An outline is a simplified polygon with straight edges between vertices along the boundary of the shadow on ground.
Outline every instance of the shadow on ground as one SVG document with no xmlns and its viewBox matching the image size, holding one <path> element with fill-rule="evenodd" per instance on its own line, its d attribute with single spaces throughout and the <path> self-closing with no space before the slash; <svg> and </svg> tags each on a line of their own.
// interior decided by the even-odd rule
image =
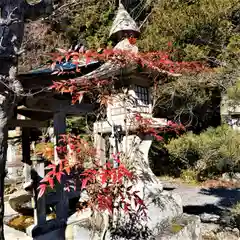
<svg viewBox="0 0 240 240">
<path fill-rule="evenodd" d="M 183 211 L 186 213 L 190 214 L 199 215 L 204 214 L 204 213 L 217 215 L 221 217 L 220 223 L 230 226 L 231 225 L 235 226 L 236 224 L 236 220 L 232 215 L 230 211 L 230 208 L 240 201 L 240 189 L 214 188 L 210 188 L 208 189 L 201 189 L 198 193 L 204 195 L 217 197 L 219 200 L 215 202 L 217 203 L 212 204 L 194 205 L 187 205 L 183 207 Z M 237 225 L 238 227 L 238 222 Z"/>
<path fill-rule="evenodd" d="M 200 215 L 204 213 L 220 215 L 222 215 L 224 211 L 227 211 L 223 208 L 221 208 L 213 204 L 206 204 L 202 205 L 191 205 L 183 206 L 183 212 L 189 214 Z"/>
<path fill-rule="evenodd" d="M 219 201 L 215 204 L 220 207 L 227 208 L 231 207 L 240 201 L 240 189 L 238 188 L 229 189 L 227 188 L 210 188 L 208 189 L 202 189 L 200 190 L 200 194 L 208 195 L 212 195 L 218 197 L 219 199 Z"/>
</svg>

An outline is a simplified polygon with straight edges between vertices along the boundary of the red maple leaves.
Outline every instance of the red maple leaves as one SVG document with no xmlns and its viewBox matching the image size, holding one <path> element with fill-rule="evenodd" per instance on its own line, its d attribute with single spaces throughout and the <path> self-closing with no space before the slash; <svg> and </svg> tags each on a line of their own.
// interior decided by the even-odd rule
<svg viewBox="0 0 240 240">
<path fill-rule="evenodd" d="M 163 135 L 167 133 L 174 133 L 177 135 L 179 135 L 185 131 L 185 127 L 181 124 L 173 123 L 175 122 L 169 121 L 165 124 L 167 125 L 159 126 L 155 126 L 154 127 L 155 123 L 153 118 L 150 118 L 144 117 L 139 113 L 135 115 L 135 118 L 137 122 L 137 128 L 138 133 L 149 135 L 155 138 L 155 140 L 160 141 L 164 141 L 164 139 Z"/>
<path fill-rule="evenodd" d="M 130 212 L 134 209 L 146 216 L 146 207 L 138 192 L 134 190 L 133 186 L 136 179 L 133 172 L 129 171 L 124 164 L 121 163 L 119 155 L 113 156 L 113 161 L 118 162 L 118 166 L 116 169 L 111 161 L 107 160 L 106 165 L 101 165 L 96 157 L 96 150 L 88 143 L 79 137 L 68 135 L 63 135 L 61 143 L 57 148 L 60 160 L 58 165 L 52 164 L 48 166 L 48 172 L 41 182 L 39 189 L 39 198 L 45 193 L 48 186 L 53 189 L 57 183 L 62 183 L 62 176 L 71 174 L 72 170 L 77 168 L 83 170 L 78 176 L 82 184 L 81 188 L 86 190 L 89 196 L 88 207 L 94 210 L 103 211 L 107 210 L 111 214 L 117 209 L 121 209 L 126 212 Z M 95 61 L 104 62 L 109 61 L 123 67 L 129 64 L 137 65 L 142 68 L 147 68 L 158 71 L 170 73 L 195 72 L 202 71 L 205 67 L 201 63 L 195 62 L 173 62 L 169 57 L 168 53 L 162 52 L 135 53 L 108 48 L 100 51 L 82 51 L 76 52 L 59 49 L 59 53 L 53 55 L 54 61 L 52 67 L 55 71 L 54 74 L 64 74 L 64 70 L 60 68 L 56 70 L 56 63 L 70 62 L 76 65 L 76 72 L 80 71 L 78 65 L 88 64 Z M 51 88 L 61 93 L 70 93 L 72 96 L 72 103 L 81 102 L 84 94 L 95 91 L 102 92 L 101 87 L 112 86 L 112 79 L 95 79 L 89 80 L 82 78 L 69 79 L 68 81 L 54 82 Z M 162 132 L 169 131 L 174 131 L 178 134 L 179 132 L 184 130 L 183 126 L 170 122 L 166 126 L 157 128 L 150 126 L 153 125 L 152 119 L 148 118 L 143 118 L 140 114 L 136 114 L 136 120 L 139 124 L 138 131 L 144 134 L 150 134 L 158 140 L 163 140 Z M 128 39 L 130 44 L 135 44 L 137 39 L 132 38 Z M 67 181 L 65 188 L 68 190 L 72 187 Z M 85 168 L 84 164 L 87 160 L 91 167 Z M 71 164 L 70 160 L 74 154 L 75 159 Z"/>
<path fill-rule="evenodd" d="M 88 205 L 92 210 L 103 211 L 107 210 L 111 214 L 113 214 L 114 209 L 122 209 L 127 212 L 133 210 L 132 202 L 135 202 L 135 208 L 145 212 L 146 208 L 143 201 L 138 195 L 138 192 L 132 190 L 131 184 L 134 184 L 135 180 L 134 174 L 126 168 L 124 164 L 121 163 L 119 154 L 113 156 L 112 161 L 108 161 L 105 165 L 100 165 L 95 157 L 95 152 L 85 141 L 78 137 L 69 135 L 63 135 L 62 138 L 61 143 L 68 144 L 69 147 L 62 145 L 57 148 L 57 150 L 62 158 L 57 165 L 53 164 L 47 166 L 46 170 L 48 171 L 45 177 L 43 178 L 39 187 L 39 192 L 38 197 L 41 197 L 46 191 L 48 187 L 54 190 L 55 185 L 62 182 L 62 176 L 71 174 L 71 169 L 67 159 L 66 159 L 69 149 L 77 151 L 79 155 L 84 154 L 84 159 L 79 158 L 79 162 L 76 162 L 74 166 L 81 165 L 83 172 L 78 176 L 82 183 L 81 189 L 87 191 L 89 198 Z M 83 161 L 88 158 L 92 158 L 91 167 L 83 169 Z M 74 186 L 70 186 L 68 181 L 65 188 L 66 189 L 74 188 Z M 113 162 L 114 161 L 120 165 L 116 168 L 114 167 Z"/>
</svg>

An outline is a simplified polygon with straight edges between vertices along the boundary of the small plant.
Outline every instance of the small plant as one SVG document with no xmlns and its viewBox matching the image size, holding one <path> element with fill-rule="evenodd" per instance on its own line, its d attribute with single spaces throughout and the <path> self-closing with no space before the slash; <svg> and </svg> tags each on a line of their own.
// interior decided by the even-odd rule
<svg viewBox="0 0 240 240">
<path fill-rule="evenodd" d="M 127 213 L 131 213 L 133 211 L 132 206 L 132 202 L 134 202 L 135 208 L 141 216 L 146 218 L 146 207 L 142 199 L 138 195 L 138 191 L 133 191 L 133 186 L 136 180 L 137 180 L 133 172 L 129 171 L 120 161 L 119 154 L 113 156 L 113 162 L 117 162 L 118 168 L 114 167 L 114 164 L 107 160 L 106 164 L 102 165 L 95 157 L 96 151 L 84 141 L 81 138 L 69 135 L 62 136 L 61 145 L 57 149 L 59 156 L 61 159 L 58 165 L 52 164 L 47 167 L 48 172 L 41 182 L 39 189 L 39 193 L 38 197 L 40 197 L 45 193 L 48 188 L 54 189 L 56 185 L 62 183 L 62 176 L 71 174 L 71 169 L 76 168 L 80 169 L 78 177 L 82 183 L 81 189 L 87 191 L 89 198 L 87 204 L 88 207 L 94 211 L 98 211 L 102 212 L 107 211 L 111 216 L 115 210 L 122 210 Z M 70 149 L 80 154 L 73 166 L 70 166 L 67 158 Z M 72 179 L 63 183 L 66 191 L 70 191 L 76 188 L 74 180 Z M 85 168 L 84 161 L 88 158 L 89 165 Z M 66 146 L 70 146 L 70 148 Z"/>
<path fill-rule="evenodd" d="M 193 170 L 189 169 L 185 169 L 187 170 L 182 170 L 180 177 L 183 181 L 188 183 L 195 184 L 197 183 L 197 172 Z"/>
<path fill-rule="evenodd" d="M 183 229 L 183 226 L 175 223 L 174 223 L 171 225 L 171 229 L 172 233 L 177 233 Z"/>
</svg>

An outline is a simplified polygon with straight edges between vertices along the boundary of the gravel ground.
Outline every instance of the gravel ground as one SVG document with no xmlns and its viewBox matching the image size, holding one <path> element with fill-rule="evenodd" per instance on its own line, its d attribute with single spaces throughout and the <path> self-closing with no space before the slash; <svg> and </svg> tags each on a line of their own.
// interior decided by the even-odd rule
<svg viewBox="0 0 240 240">
<path fill-rule="evenodd" d="M 200 206 L 198 207 L 209 205 L 207 206 L 213 205 L 217 207 L 225 209 L 230 207 L 240 201 L 240 189 L 231 189 L 223 188 L 209 189 L 205 189 L 200 186 L 193 186 L 181 183 L 171 183 L 166 181 L 162 181 L 165 189 L 171 191 L 172 191 L 178 194 L 182 197 L 183 205 L 183 206 L 187 207 L 188 206 Z"/>
<path fill-rule="evenodd" d="M 164 186 L 165 190 L 171 191 L 178 194 L 182 197 L 183 207 L 184 212 L 201 216 L 206 213 L 210 216 L 219 215 L 223 220 L 224 213 L 228 210 L 240 200 L 240 189 L 234 188 L 235 189 L 221 188 L 213 188 L 215 189 L 207 188 L 203 188 L 199 186 L 191 186 L 186 184 L 180 183 L 171 183 L 167 181 L 162 181 Z M 203 236 L 203 240 L 240 240 L 240 231 L 236 228 L 232 229 L 228 227 L 224 228 L 218 224 L 212 223 L 201 223 L 202 234 Z"/>
</svg>

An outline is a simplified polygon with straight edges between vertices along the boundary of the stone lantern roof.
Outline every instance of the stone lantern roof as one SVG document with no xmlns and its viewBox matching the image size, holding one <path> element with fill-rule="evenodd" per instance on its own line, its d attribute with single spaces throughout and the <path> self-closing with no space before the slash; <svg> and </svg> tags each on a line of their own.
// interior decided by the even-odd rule
<svg viewBox="0 0 240 240">
<path fill-rule="evenodd" d="M 127 35 L 128 37 L 133 36 L 133 37 L 137 37 L 141 34 L 140 33 L 139 29 L 136 23 L 124 7 L 120 1 L 119 6 L 114 22 L 110 31 L 110 37 L 111 39 L 115 39 L 119 41 Z"/>
</svg>

